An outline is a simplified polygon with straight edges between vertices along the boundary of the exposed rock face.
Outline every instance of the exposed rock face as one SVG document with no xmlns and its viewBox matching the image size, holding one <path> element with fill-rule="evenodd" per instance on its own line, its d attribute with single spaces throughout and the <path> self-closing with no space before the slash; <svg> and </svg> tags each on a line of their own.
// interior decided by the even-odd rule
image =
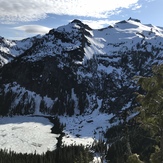
<svg viewBox="0 0 163 163">
<path fill-rule="evenodd" d="M 131 109 L 136 105 L 133 92 L 138 88 L 132 80 L 132 77 L 136 75 L 150 75 L 151 71 L 151 65 L 162 63 L 163 39 L 163 29 L 150 25 L 144 25 L 136 19 L 128 19 L 130 20 L 118 22 L 114 25 L 103 29 L 93 30 L 87 25 L 78 20 L 73 21 L 67 25 L 49 31 L 49 33 L 43 36 L 39 36 L 20 41 L 11 41 L 1 38 L 0 51 L 0 77 L 1 81 L 0 86 L 0 114 L 26 114 L 33 113 L 37 114 L 40 112 L 54 114 L 58 113 L 61 114 L 67 113 L 69 115 L 86 112 L 95 109 L 110 113 L 115 113 L 120 110 L 128 108 Z"/>
</svg>

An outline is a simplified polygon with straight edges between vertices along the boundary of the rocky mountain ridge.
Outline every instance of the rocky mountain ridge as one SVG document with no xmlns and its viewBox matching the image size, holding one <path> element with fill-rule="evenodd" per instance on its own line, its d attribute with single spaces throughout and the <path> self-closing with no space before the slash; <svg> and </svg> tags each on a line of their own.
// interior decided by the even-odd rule
<svg viewBox="0 0 163 163">
<path fill-rule="evenodd" d="M 150 25 L 144 25 L 139 20 L 130 18 L 130 19 L 115 23 L 114 25 L 98 30 L 92 29 L 87 25 L 83 23 L 79 20 L 75 20 L 66 25 L 50 30 L 45 36 L 38 36 L 20 41 L 11 41 L 1 38 L 0 49 L 0 61 L 1 65 L 0 72 L 0 80 L 1 78 L 0 88 L 1 92 L 0 97 L 0 114 L 39 114 L 43 113 L 54 114 L 63 114 L 65 113 L 69 115 L 86 113 L 98 109 L 103 112 L 112 113 L 117 113 L 121 110 L 126 109 L 132 110 L 136 104 L 133 92 L 138 89 L 136 85 L 131 78 L 136 75 L 150 75 L 152 64 L 161 64 L 163 55 L 163 28 Z"/>
</svg>

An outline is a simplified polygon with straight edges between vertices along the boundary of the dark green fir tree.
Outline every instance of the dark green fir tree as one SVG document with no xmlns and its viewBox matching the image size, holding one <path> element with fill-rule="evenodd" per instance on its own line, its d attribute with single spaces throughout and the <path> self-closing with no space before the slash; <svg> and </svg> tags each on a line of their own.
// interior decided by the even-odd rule
<svg viewBox="0 0 163 163">
<path fill-rule="evenodd" d="M 138 118 L 141 123 L 145 128 L 150 130 L 152 134 L 154 139 L 158 142 L 158 147 L 156 147 L 156 151 L 155 153 L 151 155 L 151 162 L 153 163 L 160 162 L 158 163 L 163 163 L 163 65 L 156 65 L 158 66 L 153 66 L 152 70 L 153 72 L 152 76 L 148 77 L 135 77 L 138 79 L 138 83 L 145 92 L 146 93 L 140 94 L 138 94 L 137 99 L 140 104 L 140 107 L 138 107 L 139 114 Z"/>
</svg>

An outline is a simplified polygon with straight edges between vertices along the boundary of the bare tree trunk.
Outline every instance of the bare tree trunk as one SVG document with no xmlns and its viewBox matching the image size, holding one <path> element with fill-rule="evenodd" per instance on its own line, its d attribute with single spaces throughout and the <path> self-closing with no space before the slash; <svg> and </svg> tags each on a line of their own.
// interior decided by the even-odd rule
<svg viewBox="0 0 163 163">
<path fill-rule="evenodd" d="M 127 157 L 131 155 L 132 155 L 131 147 L 130 143 L 129 134 L 127 123 L 125 125 L 125 131 L 126 129 L 125 133 L 126 145 L 126 151 Z"/>
<path fill-rule="evenodd" d="M 126 136 L 126 141 L 127 153 L 128 156 L 132 155 L 132 153 L 130 143 L 128 132 Z"/>
</svg>

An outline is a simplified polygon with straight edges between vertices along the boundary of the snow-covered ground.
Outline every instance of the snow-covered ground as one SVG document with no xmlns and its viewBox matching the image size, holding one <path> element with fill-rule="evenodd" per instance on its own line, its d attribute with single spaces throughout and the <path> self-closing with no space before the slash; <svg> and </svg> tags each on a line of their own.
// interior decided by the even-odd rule
<svg viewBox="0 0 163 163">
<path fill-rule="evenodd" d="M 113 117 L 113 114 L 107 115 L 109 114 L 101 113 L 100 113 L 98 109 L 95 109 L 90 115 L 90 113 L 83 115 L 75 115 L 71 117 L 62 116 L 58 117 L 60 118 L 60 122 L 66 125 L 64 129 L 65 136 L 63 138 L 62 143 L 66 145 L 74 144 L 75 145 L 79 145 L 81 144 L 85 146 L 91 146 L 95 139 L 96 140 L 98 141 L 99 139 L 104 138 L 103 135 L 104 137 L 103 133 L 107 130 L 106 129 L 110 127 L 109 119 Z"/>
<path fill-rule="evenodd" d="M 52 134 L 50 129 L 53 125 L 47 118 L 39 117 L 19 116 L 15 116 L 13 117 L 0 117 L 0 148 L 2 149 L 6 149 L 14 151 L 18 153 L 34 153 L 36 150 L 36 153 L 40 154 L 45 152 L 48 150 L 54 150 L 56 145 L 57 141 L 56 137 L 58 137 L 58 135 Z"/>
<path fill-rule="evenodd" d="M 35 116 L 37 117 L 25 116 L 15 116 L 11 117 L 0 117 L 0 149 L 9 149 L 18 153 L 34 153 L 35 151 L 40 154 L 47 151 L 47 150 L 51 150 L 55 149 L 55 146 L 57 142 L 56 138 L 60 135 L 52 134 L 51 129 L 53 125 L 47 118 L 41 117 Z M 75 115 L 71 117 L 65 116 L 59 116 L 60 122 L 66 125 L 64 129 L 65 135 L 62 141 L 64 145 L 72 145 L 70 144 L 89 146 L 93 143 L 95 139 L 97 140 L 101 137 L 103 137 L 103 131 L 104 133 L 109 126 L 110 128 L 109 119 L 113 116 L 111 115 L 103 114 L 96 110 L 93 113 L 84 115 Z"/>
</svg>

